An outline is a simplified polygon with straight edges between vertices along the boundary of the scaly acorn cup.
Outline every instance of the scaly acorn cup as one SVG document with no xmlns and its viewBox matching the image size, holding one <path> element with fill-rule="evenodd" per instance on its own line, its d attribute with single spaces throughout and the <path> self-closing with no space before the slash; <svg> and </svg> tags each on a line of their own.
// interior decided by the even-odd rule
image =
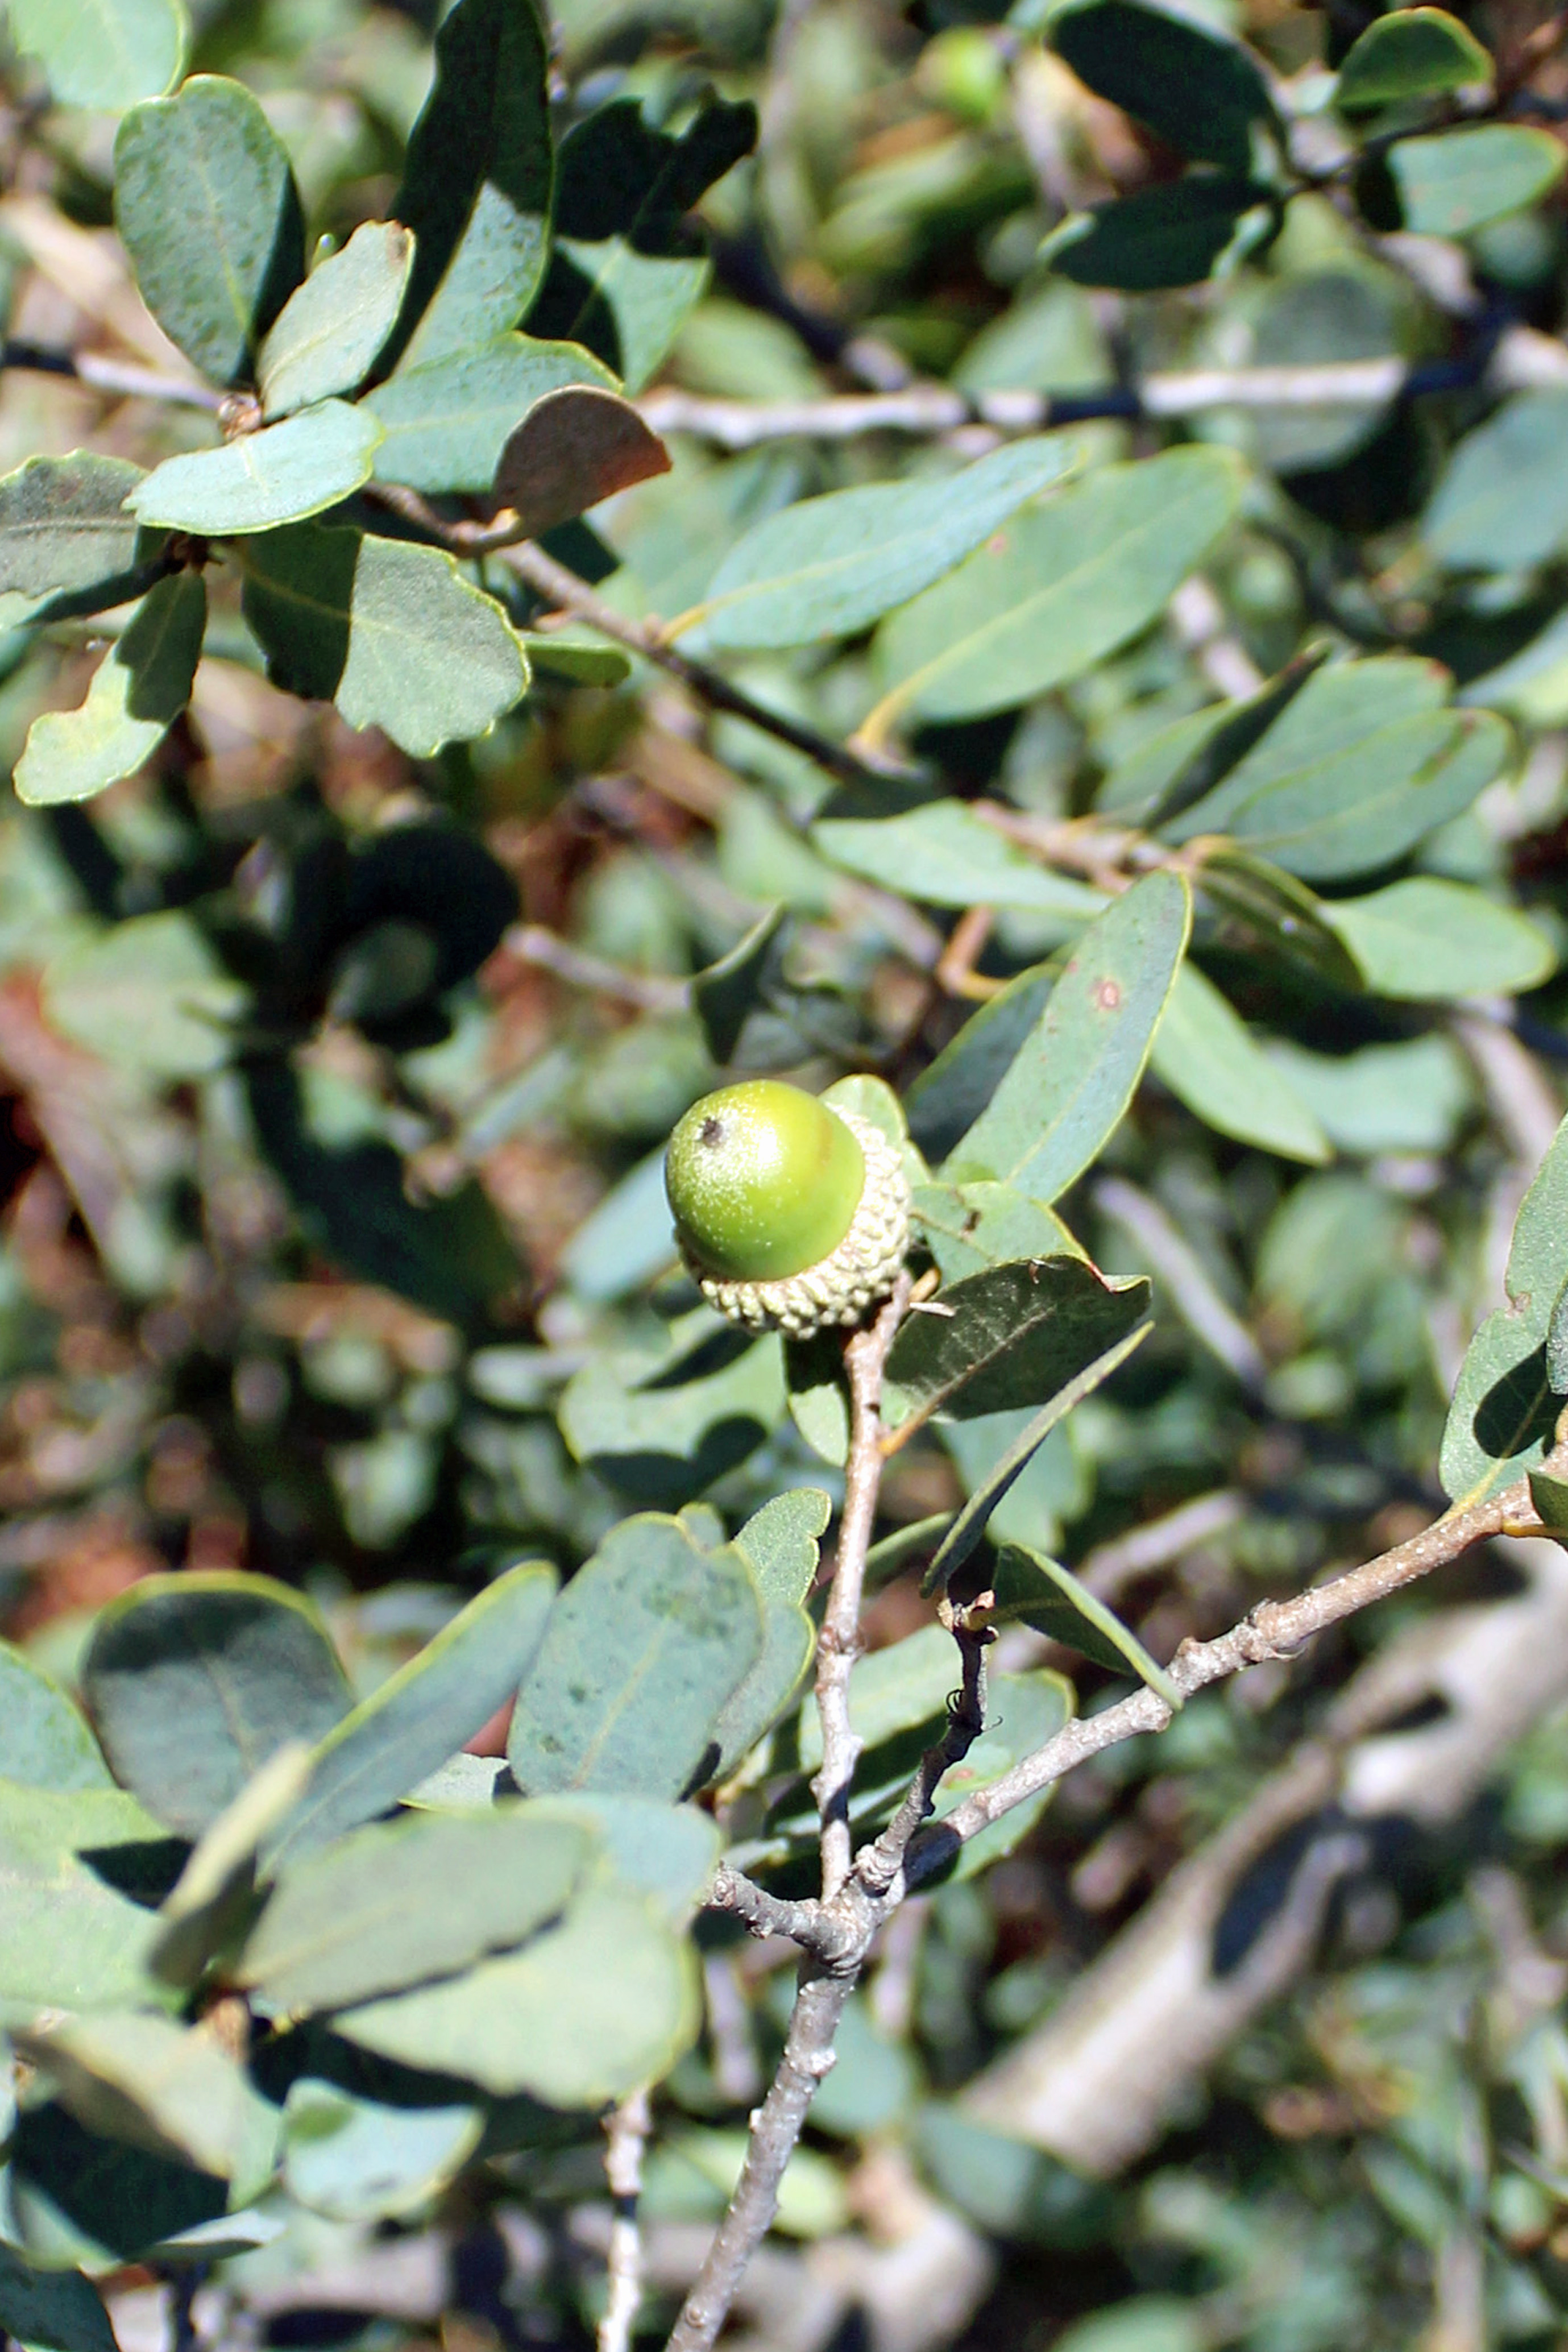
<svg viewBox="0 0 1568 2352">
<path fill-rule="evenodd" d="M 796 1338 L 856 1321 L 891 1288 L 909 1245 L 910 1195 L 899 1153 L 872 1124 L 783 1082 L 755 1079 L 721 1088 L 695 1103 L 674 1129 L 666 1156 L 666 1188 L 683 1258 L 710 1304 L 730 1319 L 757 1329 L 777 1328 Z"/>
</svg>

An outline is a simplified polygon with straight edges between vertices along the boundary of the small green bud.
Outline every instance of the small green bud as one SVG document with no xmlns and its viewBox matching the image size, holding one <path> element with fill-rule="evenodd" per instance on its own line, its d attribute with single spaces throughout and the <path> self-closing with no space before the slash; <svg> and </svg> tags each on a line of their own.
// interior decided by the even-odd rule
<svg viewBox="0 0 1568 2352">
<path fill-rule="evenodd" d="M 756 1079 L 721 1089 L 695 1104 L 676 1126 L 666 1156 L 666 1186 L 683 1256 L 710 1302 L 733 1321 L 802 1335 L 828 1325 L 851 1323 L 890 1287 L 908 1244 L 909 1195 L 899 1154 L 870 1124 L 782 1082 Z"/>
<path fill-rule="evenodd" d="M 934 36 L 922 52 L 916 73 L 917 85 L 923 96 L 962 121 L 984 126 L 995 119 L 1007 99 L 1008 81 L 1006 67 L 995 39 L 987 29 L 978 26 L 952 26 Z"/>
</svg>

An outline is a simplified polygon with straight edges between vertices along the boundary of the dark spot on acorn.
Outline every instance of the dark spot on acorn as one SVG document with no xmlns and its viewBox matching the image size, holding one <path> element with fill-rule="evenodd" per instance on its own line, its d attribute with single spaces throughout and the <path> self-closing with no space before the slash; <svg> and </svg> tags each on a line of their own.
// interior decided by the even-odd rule
<svg viewBox="0 0 1568 2352">
<path fill-rule="evenodd" d="M 702 1144 L 710 1148 L 716 1147 L 721 1142 L 724 1131 L 721 1120 L 715 1116 L 710 1115 L 703 1121 L 700 1133 L 700 1139 Z"/>
</svg>

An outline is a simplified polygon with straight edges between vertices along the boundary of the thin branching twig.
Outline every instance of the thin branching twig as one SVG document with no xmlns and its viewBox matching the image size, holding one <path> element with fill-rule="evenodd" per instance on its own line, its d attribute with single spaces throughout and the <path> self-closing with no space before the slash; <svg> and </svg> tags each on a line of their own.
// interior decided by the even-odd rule
<svg viewBox="0 0 1568 2352">
<path fill-rule="evenodd" d="M 1132 1738 L 1164 1730 L 1174 1711 L 1158 1693 L 1146 1687 L 1094 1716 L 1071 1719 L 1051 1741 L 935 1823 L 929 1819 L 938 1786 L 983 1725 L 981 1606 L 948 1612 L 964 1665 L 943 1738 L 928 1753 L 888 1829 L 861 1850 L 830 1899 L 788 1906 L 730 1869 L 719 1874 L 707 1900 L 745 1921 L 754 1933 L 791 1934 L 805 1954 L 784 2053 L 766 2098 L 753 2117 L 742 2179 L 668 2344 L 668 2352 L 708 2352 L 719 2335 L 748 2262 L 771 2223 L 781 2180 L 820 2080 L 832 2067 L 838 2023 L 877 1933 L 911 1890 L 945 1871 L 967 1842 L 1091 1757 Z M 1184 1642 L 1167 1671 L 1184 1697 L 1258 1663 L 1294 1657 L 1314 1635 L 1393 1594 L 1492 1537 L 1542 1533 L 1526 1479 L 1452 1509 L 1412 1538 L 1304 1593 L 1261 1604 L 1229 1632 L 1207 1643 Z M 1568 1443 L 1547 1456 L 1547 1472 L 1561 1477 L 1568 1468 Z M 875 1440 L 875 1413 L 851 1424 L 858 1444 Z M 835 1677 L 829 1705 L 838 1705 Z"/>
<path fill-rule="evenodd" d="M 114 396 L 150 398 L 172 404 L 193 406 L 216 414 L 227 395 L 193 378 L 171 375 L 137 363 L 98 352 L 65 351 L 24 341 L 7 340 L 0 343 L 0 370 L 22 370 L 67 377 Z"/>
<path fill-rule="evenodd" d="M 1468 359 L 1414 364 L 1399 355 L 1296 366 L 1220 367 L 1151 373 L 1134 383 L 1058 396 L 1021 387 L 968 394 L 944 383 L 921 382 L 887 392 L 763 402 L 704 395 L 665 386 L 645 395 L 639 404 L 646 421 L 662 436 L 680 431 L 735 451 L 778 439 L 844 440 L 885 431 L 928 438 L 980 424 L 1000 434 L 1021 434 L 1099 419 L 1178 418 L 1218 408 L 1383 407 L 1399 397 L 1451 393 L 1468 383 L 1500 391 L 1568 377 L 1568 356 L 1547 337 L 1515 328 L 1490 344 L 1480 341 Z"/>
<path fill-rule="evenodd" d="M 607 2255 L 607 2299 L 596 2335 L 597 2352 L 628 2352 L 643 2294 L 643 2252 L 638 2210 L 644 2155 L 651 2126 L 651 2101 L 646 2087 L 632 2094 L 615 2107 L 606 2122 L 605 2175 L 612 2200 L 612 2217 Z"/>
<path fill-rule="evenodd" d="M 880 431 L 934 436 L 978 425 L 1014 435 L 1099 419 L 1179 418 L 1223 407 L 1304 408 L 1352 405 L 1384 406 L 1394 400 L 1482 386 L 1500 392 L 1568 379 L 1568 357 L 1553 338 L 1515 326 L 1492 342 L 1483 338 L 1461 358 L 1413 363 L 1400 355 L 1295 366 L 1243 366 L 1151 373 L 1137 382 L 1058 395 L 1018 386 L 970 394 L 942 382 L 917 382 L 870 393 L 763 402 L 710 396 L 661 385 L 638 403 L 647 425 L 661 434 L 681 432 L 737 450 L 784 438 L 842 440 Z M 68 376 L 111 394 L 148 397 L 216 411 L 226 395 L 193 379 L 173 376 L 109 355 L 10 340 L 0 345 L 0 366 Z"/>
<path fill-rule="evenodd" d="M 1456 1559 L 1478 1543 L 1505 1533 L 1532 1535 L 1543 1532 L 1526 1479 L 1488 1497 L 1455 1507 L 1404 1543 L 1290 1600 L 1263 1601 L 1236 1626 L 1210 1642 L 1184 1641 L 1166 1670 L 1183 1697 L 1259 1663 L 1294 1657 L 1310 1638 Z M 908 1858 L 906 1874 L 913 1885 L 942 1870 L 962 1845 L 1082 1762 L 1129 1738 L 1168 1727 L 1174 1711 L 1161 1695 L 1147 1687 L 1092 1717 L 1072 1718 L 1054 1738 L 922 1833 Z M 1560 1477 L 1568 1465 L 1568 1445 L 1561 1445 L 1548 1459 L 1548 1471 Z"/>
<path fill-rule="evenodd" d="M 818 2084 L 834 2063 L 834 2041 L 869 1940 L 855 1910 L 841 1916 L 831 1900 L 844 1894 L 853 1861 L 847 1800 L 860 1746 L 849 1717 L 848 1680 L 858 1648 L 861 1602 L 883 1467 L 879 1409 L 884 1370 L 913 1285 L 906 1272 L 874 1321 L 846 1342 L 845 1361 L 851 1396 L 850 1449 L 839 1535 L 818 1647 L 816 1696 L 823 1734 L 823 1763 L 812 1785 L 818 1802 L 824 1901 L 803 1909 L 805 1955 L 783 2056 L 763 2105 L 752 2116 L 741 2179 L 669 2340 L 668 2352 L 707 2352 L 718 2337 L 742 2277 L 774 2217 L 780 2183 Z M 742 1881 L 748 1892 L 733 1906 L 754 1932 L 771 1932 L 784 1924 L 771 1900 Z M 739 1874 L 727 1872 L 725 1881 L 735 1891 Z"/>
</svg>

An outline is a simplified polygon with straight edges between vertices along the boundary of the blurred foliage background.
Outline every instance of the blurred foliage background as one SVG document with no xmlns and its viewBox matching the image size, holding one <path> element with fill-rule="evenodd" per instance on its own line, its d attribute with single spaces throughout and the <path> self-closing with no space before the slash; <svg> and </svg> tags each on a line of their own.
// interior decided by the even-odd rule
<svg viewBox="0 0 1568 2352">
<path fill-rule="evenodd" d="M 1478 56 L 1334 109 L 1334 74 L 1379 16 L 1361 0 L 1212 0 L 1201 21 L 1243 39 L 1292 128 L 1292 174 L 1263 178 L 1210 91 L 1150 127 L 1049 47 L 1046 7 L 871 0 L 557 0 L 552 83 L 562 131 L 617 99 L 679 130 L 708 93 L 759 105 L 761 143 L 700 197 L 708 244 L 648 405 L 675 463 L 551 541 L 628 618 L 687 611 L 744 530 L 810 493 L 946 469 L 994 446 L 984 399 L 1019 389 L 1082 405 L 1086 476 L 1184 444 L 1237 453 L 1235 501 L 1134 624 L 1021 698 L 917 719 L 880 797 L 642 663 L 608 687 L 549 674 L 486 734 L 422 758 L 270 683 L 235 594 L 218 590 L 191 702 L 144 769 L 96 801 L 0 817 L 0 1600 L 5 1633 L 68 1682 L 94 1611 L 153 1570 L 247 1567 L 313 1596 L 363 1694 L 524 1551 L 573 1570 L 628 1509 L 706 1504 L 731 1527 L 784 1486 L 834 1479 L 787 1416 L 775 1354 L 637 1389 L 669 1355 L 662 1139 L 721 1068 L 879 1072 L 907 1095 L 993 984 L 1050 960 L 1080 917 L 995 830 L 868 838 L 899 808 L 998 805 L 1047 856 L 1074 820 L 1136 817 L 1205 738 L 1197 715 L 1250 697 L 1309 644 L 1412 664 L 1365 714 L 1364 798 L 1401 754 L 1375 733 L 1455 697 L 1495 756 L 1440 822 L 1291 869 L 1328 892 L 1464 885 L 1407 902 L 1369 992 L 1335 980 L 1333 930 L 1238 858 L 1201 932 L 1202 979 L 1068 1220 L 1103 1268 L 1155 1277 L 1154 1339 L 1049 1441 L 1006 1508 L 1020 1541 L 1066 1556 L 1157 1656 L 1426 1522 L 1449 1390 L 1562 1108 L 1568 924 L 1568 404 L 1559 19 L 1508 0 L 1461 8 Z M 742 2308 L 754 2350 L 1310 2352 L 1355 2342 L 1441 2352 L 1560 2343 L 1568 2306 L 1567 1576 L 1552 1544 L 1479 1554 L 1427 1589 L 1189 1705 L 1170 1732 L 1079 1771 L 1008 1859 L 910 1903 L 870 1974 Z M 459 2351 L 590 2341 L 608 2207 L 589 2129 L 504 2146 L 405 2211 L 343 2214 L 321 2197 L 196 2297 L 213 2341 Z M 112 116 L 52 100 L 18 0 L 0 113 L 1 471 L 84 446 L 149 467 L 211 438 L 199 414 L 15 362 L 82 351 L 168 367 L 112 229 Z M 435 10 L 341 0 L 196 0 L 189 67 L 243 79 L 289 151 L 313 237 L 384 215 L 430 76 Z M 647 2189 L 654 2327 L 694 2263 L 780 2040 L 791 1954 L 705 1926 L 706 2031 L 663 2091 Z M 37 718 L 79 702 L 101 637 L 94 617 L 30 625 L 18 595 L 0 650 L 0 757 L 12 768 Z M 729 657 L 747 695 L 842 741 L 879 699 L 867 639 Z M 918 381 L 975 404 L 941 435 L 773 431 L 745 447 L 747 404 L 899 392 Z M 1146 380 L 1394 358 L 1416 375 L 1331 399 L 1134 401 Z M 952 1512 L 1006 1434 L 954 1423 L 894 1457 L 884 1532 Z M 261 925 L 288 950 L 247 1015 L 285 1044 L 265 1074 L 232 1066 L 226 1036 L 245 986 L 212 947 L 226 925 Z M 1529 128 L 1472 201 L 1411 149 L 1481 131 Z M 108 2279 L 124 2352 L 162 2338 L 172 2291 L 133 2266 Z M 741 1010 L 691 984 L 779 907 L 783 926 L 752 956 Z M 889 1578 L 868 1628 L 881 1648 L 928 1622 L 910 1581 Z M 1096 1705 L 1116 1667 L 1021 1635 Z M 1111 226 L 1089 208 L 1130 197 L 1163 209 Z"/>
</svg>

